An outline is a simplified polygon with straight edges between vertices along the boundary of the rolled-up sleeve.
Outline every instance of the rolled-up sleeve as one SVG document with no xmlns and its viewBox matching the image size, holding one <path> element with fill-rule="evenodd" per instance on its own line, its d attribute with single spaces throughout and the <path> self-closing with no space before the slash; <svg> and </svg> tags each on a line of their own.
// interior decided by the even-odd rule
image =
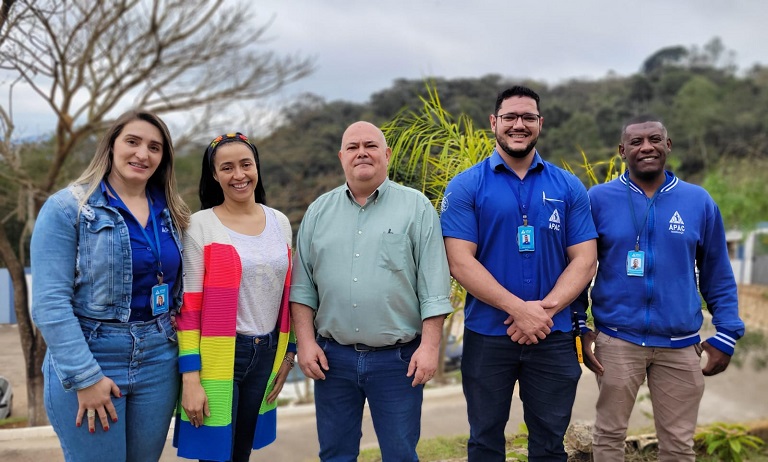
<svg viewBox="0 0 768 462">
<path fill-rule="evenodd" d="M 319 304 L 318 290 L 313 277 L 313 263 L 311 260 L 311 254 L 312 236 L 315 226 L 315 214 L 311 206 L 307 211 L 297 233 L 296 248 L 293 259 L 293 267 L 291 277 L 290 301 L 308 306 L 317 311 Z"/>
<path fill-rule="evenodd" d="M 417 260 L 417 280 L 416 289 L 419 300 L 422 320 L 431 317 L 450 313 L 453 311 L 449 298 L 451 287 L 449 270 L 440 221 L 436 211 L 425 197 L 426 204 L 421 220 Z"/>
</svg>

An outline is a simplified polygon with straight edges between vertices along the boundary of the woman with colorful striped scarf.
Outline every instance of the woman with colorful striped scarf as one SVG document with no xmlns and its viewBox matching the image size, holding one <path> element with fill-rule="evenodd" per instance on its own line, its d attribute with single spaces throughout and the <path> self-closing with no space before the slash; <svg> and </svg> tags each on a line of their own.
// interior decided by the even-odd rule
<svg viewBox="0 0 768 462">
<path fill-rule="evenodd" d="M 216 137 L 205 150 L 199 194 L 202 210 L 194 214 L 184 238 L 184 298 L 177 320 L 179 341 L 179 369 L 182 374 L 182 391 L 177 414 L 174 442 L 180 457 L 219 461 L 248 461 L 251 451 L 270 444 L 276 437 L 276 399 L 294 362 L 295 342 L 291 329 L 288 306 L 291 256 L 291 227 L 286 215 L 265 205 L 265 196 L 257 149 L 243 134 L 235 133 Z"/>
</svg>

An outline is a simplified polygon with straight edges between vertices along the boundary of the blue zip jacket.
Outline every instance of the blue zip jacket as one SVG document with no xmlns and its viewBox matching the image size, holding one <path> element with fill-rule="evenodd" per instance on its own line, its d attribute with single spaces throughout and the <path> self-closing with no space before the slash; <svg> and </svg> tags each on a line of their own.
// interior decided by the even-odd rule
<svg viewBox="0 0 768 462">
<path fill-rule="evenodd" d="M 732 355 L 736 342 L 744 333 L 744 324 L 738 315 L 737 287 L 728 255 L 723 221 L 716 203 L 703 188 L 681 181 L 672 173 L 666 171 L 666 181 L 652 200 L 630 180 L 628 172 L 613 181 L 592 187 L 589 191 L 593 218 L 598 232 L 598 270 L 591 293 L 593 314 L 596 327 L 600 332 L 643 346 L 654 347 L 681 348 L 700 342 L 699 331 L 703 321 L 702 307 L 699 289 L 718 333 L 707 341 L 721 352 Z M 639 249 L 645 252 L 644 276 L 627 276 L 627 253 L 634 249 L 638 233 L 636 227 L 640 229 Z M 586 290 L 575 304 L 583 320 L 587 301 Z"/>
</svg>

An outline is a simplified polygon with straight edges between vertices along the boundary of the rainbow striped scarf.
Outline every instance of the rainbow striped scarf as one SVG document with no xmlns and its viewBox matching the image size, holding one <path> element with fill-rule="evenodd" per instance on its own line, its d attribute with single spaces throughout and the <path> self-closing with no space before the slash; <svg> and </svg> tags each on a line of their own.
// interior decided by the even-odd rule
<svg viewBox="0 0 768 462">
<path fill-rule="evenodd" d="M 177 318 L 180 355 L 179 360 L 180 373 L 199 370 L 202 385 L 206 393 L 211 416 L 205 418 L 203 426 L 196 428 L 192 425 L 181 406 L 181 396 L 177 407 L 174 436 L 174 446 L 178 448 L 178 457 L 213 460 L 229 460 L 231 456 L 232 430 L 232 401 L 237 309 L 237 303 L 242 272 L 239 256 L 232 245 L 213 242 L 203 248 L 203 259 L 198 270 L 205 273 L 201 292 L 185 292 L 182 306 Z M 291 270 L 291 249 L 286 245 L 289 265 L 284 284 L 277 326 L 279 333 L 277 350 L 265 395 L 260 408 L 253 444 L 253 449 L 259 449 L 273 442 L 276 437 L 276 402 L 268 403 L 266 399 L 274 387 L 274 382 L 287 351 L 295 351 L 295 338 L 291 329 L 289 302 L 289 294 Z M 185 268 L 185 273 L 196 272 L 194 268 Z"/>
</svg>

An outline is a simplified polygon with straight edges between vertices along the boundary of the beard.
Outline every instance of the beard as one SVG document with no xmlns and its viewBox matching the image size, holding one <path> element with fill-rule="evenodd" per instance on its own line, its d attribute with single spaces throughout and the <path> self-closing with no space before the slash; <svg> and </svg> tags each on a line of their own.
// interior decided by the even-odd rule
<svg viewBox="0 0 768 462">
<path fill-rule="evenodd" d="M 514 149 L 509 145 L 504 137 L 504 132 L 500 136 L 498 132 L 496 134 L 496 140 L 498 144 L 506 154 L 514 158 L 519 159 L 524 158 L 530 154 L 534 148 L 538 140 L 538 137 L 533 138 L 524 148 L 520 149 Z"/>
</svg>

